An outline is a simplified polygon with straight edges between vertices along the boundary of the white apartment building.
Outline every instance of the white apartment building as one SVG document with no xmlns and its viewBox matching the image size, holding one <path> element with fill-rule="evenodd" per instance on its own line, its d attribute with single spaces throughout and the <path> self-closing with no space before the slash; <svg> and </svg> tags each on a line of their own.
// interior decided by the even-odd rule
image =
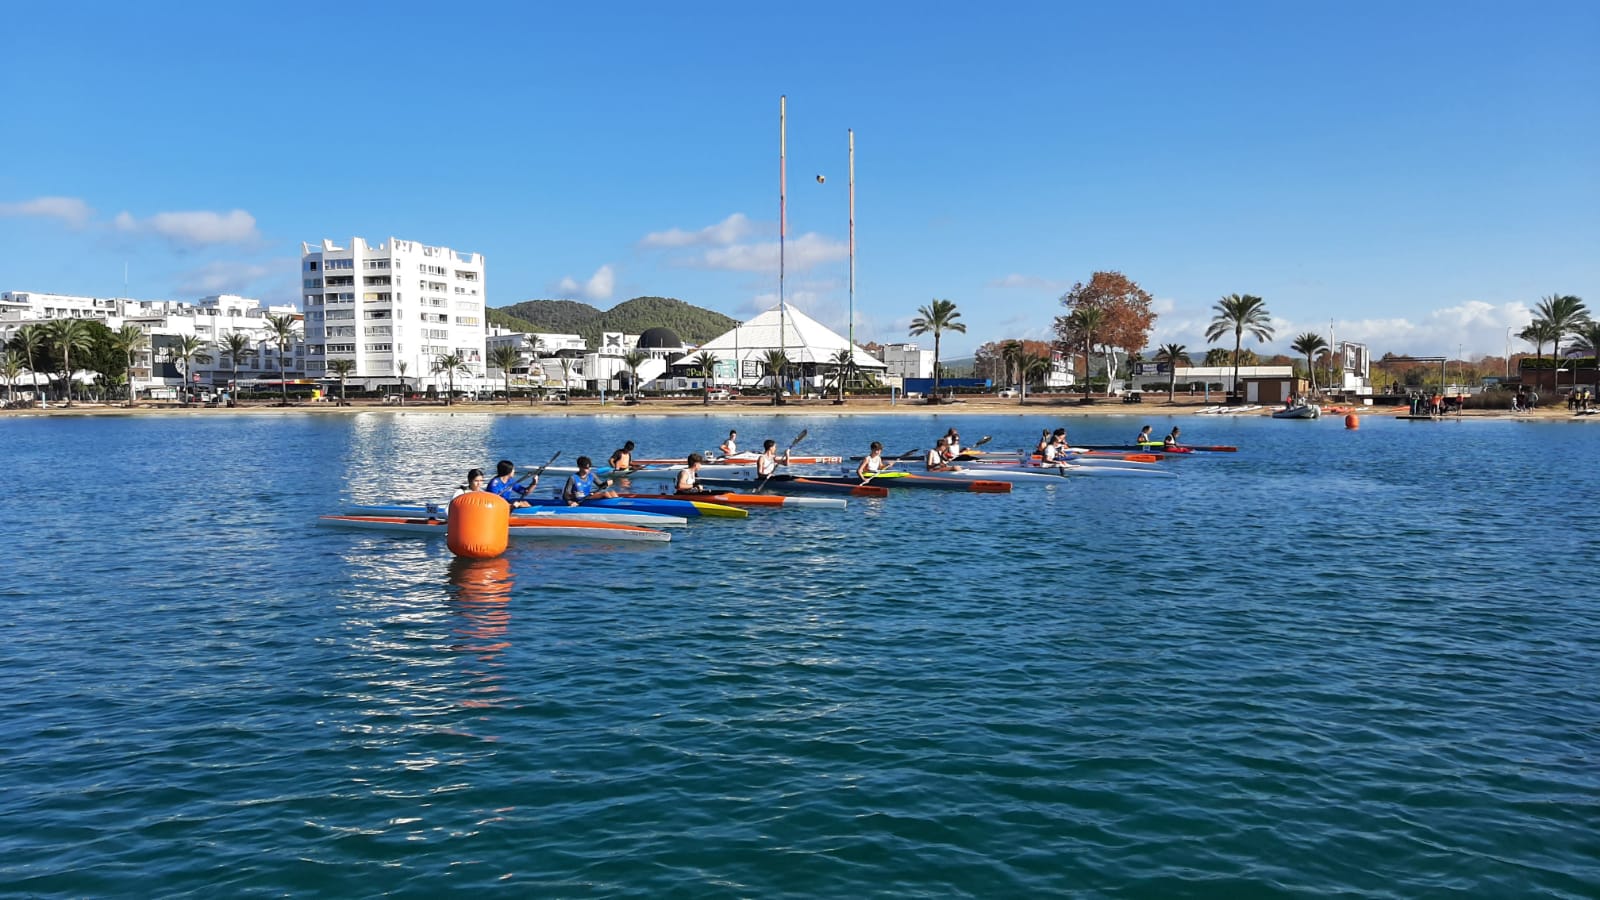
<svg viewBox="0 0 1600 900">
<path fill-rule="evenodd" d="M 301 267 L 306 333 L 306 372 L 312 378 L 329 378 L 328 362 L 343 359 L 355 363 L 346 383 L 372 389 L 382 385 L 400 386 L 402 376 L 410 388 L 448 385 L 450 376 L 433 372 L 436 359 L 447 354 L 459 355 L 472 375 L 457 373 L 453 380 L 458 391 L 492 387 L 485 377 L 486 319 L 485 257 L 393 238 L 374 248 L 357 236 L 344 248 L 324 239 L 319 247 L 304 243 Z"/>
<path fill-rule="evenodd" d="M 24 291 L 0 292 L 0 341 L 6 341 L 24 325 L 68 318 L 94 320 L 115 331 L 127 324 L 138 325 L 149 337 L 148 347 L 134 355 L 133 388 L 140 397 L 171 395 L 183 384 L 225 388 L 232 379 L 236 368 L 222 343 L 233 333 L 245 334 L 252 350 L 238 361 L 239 382 L 279 378 L 277 339 L 265 321 L 269 314 L 298 316 L 300 311 L 291 305 L 262 306 L 258 300 L 227 294 L 206 296 L 195 302 L 103 298 Z M 171 351 L 183 337 L 195 337 L 204 343 L 203 353 L 210 359 L 182 365 Z M 284 356 L 283 374 L 288 379 L 304 378 L 304 342 L 297 338 Z M 75 380 L 83 381 L 87 374 L 80 373 Z"/>
<path fill-rule="evenodd" d="M 887 366 L 887 375 L 903 378 L 931 378 L 933 374 L 933 351 L 929 349 L 920 349 L 916 343 L 886 344 L 874 355 Z"/>
</svg>

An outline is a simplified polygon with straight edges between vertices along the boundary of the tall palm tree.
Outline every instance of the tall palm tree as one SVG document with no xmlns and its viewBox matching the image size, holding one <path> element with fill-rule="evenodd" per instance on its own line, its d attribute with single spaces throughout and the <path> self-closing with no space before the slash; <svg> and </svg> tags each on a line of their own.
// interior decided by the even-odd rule
<svg viewBox="0 0 1600 900">
<path fill-rule="evenodd" d="M 346 379 L 355 369 L 355 361 L 348 359 L 334 359 L 327 362 L 327 370 L 336 376 L 339 381 L 339 391 L 340 405 L 346 405 L 346 397 L 345 393 Z"/>
<path fill-rule="evenodd" d="M 830 364 L 832 369 L 833 377 L 837 383 L 838 399 L 842 404 L 845 399 L 845 388 L 848 381 L 855 371 L 856 367 L 853 348 L 848 347 L 838 349 L 830 358 Z"/>
<path fill-rule="evenodd" d="M 244 357 L 254 353 L 254 347 L 249 336 L 242 332 L 235 331 L 228 334 L 220 346 L 225 355 L 229 356 L 232 366 L 232 388 L 229 395 L 231 405 L 236 402 L 239 381 L 238 374 L 241 363 Z"/>
<path fill-rule="evenodd" d="M 8 350 L 0 353 L 0 374 L 5 376 L 7 383 L 7 404 L 15 403 L 15 382 L 25 368 L 19 355 Z"/>
<path fill-rule="evenodd" d="M 187 391 L 189 382 L 188 374 L 191 365 L 196 362 L 208 364 L 212 361 L 211 355 L 205 351 L 206 343 L 196 336 L 192 335 L 184 335 L 178 339 L 177 343 L 169 351 L 173 361 L 181 365 L 183 386 L 180 390 Z"/>
<path fill-rule="evenodd" d="M 293 314 L 270 314 L 266 316 L 267 326 L 278 349 L 278 365 L 282 396 L 281 405 L 288 406 L 288 400 L 286 378 L 286 360 L 287 350 L 295 335 L 295 330 L 299 321 Z"/>
<path fill-rule="evenodd" d="M 149 335 L 136 324 L 126 322 L 113 336 L 114 347 L 125 356 L 128 389 L 127 406 L 132 407 L 135 401 L 134 378 L 134 354 L 147 349 L 150 345 Z"/>
<path fill-rule="evenodd" d="M 1084 361 L 1084 380 L 1083 391 L 1086 397 L 1090 394 L 1090 362 L 1095 333 L 1105 324 L 1105 312 L 1097 307 L 1087 306 L 1076 310 L 1068 317 L 1069 327 L 1072 333 L 1082 341 Z"/>
<path fill-rule="evenodd" d="M 703 405 L 709 405 L 709 398 L 715 382 L 715 370 L 720 361 L 714 352 L 703 350 L 690 359 L 690 363 L 705 381 L 703 385 L 704 389 Z"/>
<path fill-rule="evenodd" d="M 1175 394 L 1176 369 L 1179 363 L 1191 363 L 1190 357 L 1185 346 L 1177 343 L 1169 343 L 1159 347 L 1155 358 L 1158 363 L 1166 363 L 1169 369 L 1169 403 L 1173 402 Z"/>
<path fill-rule="evenodd" d="M 1232 331 L 1237 341 L 1234 352 L 1232 390 L 1236 398 L 1240 396 L 1238 382 L 1239 356 L 1242 346 L 1242 336 L 1247 331 L 1260 342 L 1273 338 L 1274 331 L 1270 324 L 1270 315 L 1262 298 L 1252 295 L 1233 294 L 1220 299 L 1213 307 L 1216 312 L 1205 334 L 1207 340 L 1215 340 Z"/>
<path fill-rule="evenodd" d="M 622 362 L 630 370 L 630 393 L 635 396 L 640 395 L 642 389 L 639 383 L 638 368 L 651 358 L 648 354 L 636 349 L 623 356 Z"/>
<path fill-rule="evenodd" d="M 909 335 L 917 336 L 932 332 L 935 340 L 933 367 L 934 367 L 932 399 L 935 403 L 939 395 L 940 374 L 941 338 L 944 331 L 966 333 L 966 325 L 957 321 L 961 314 L 957 311 L 955 303 L 949 300 L 936 298 L 928 305 L 919 308 L 918 316 L 910 322 Z"/>
<path fill-rule="evenodd" d="M 521 352 L 514 346 L 506 344 L 495 347 L 489 354 L 489 361 L 492 366 L 501 370 L 506 394 L 506 404 L 510 406 L 511 400 L 510 380 L 513 368 L 522 362 Z"/>
<path fill-rule="evenodd" d="M 1002 342 L 999 348 L 999 355 L 1004 367 L 1004 377 L 1007 387 L 1016 382 L 1018 363 L 1023 353 L 1023 345 L 1020 340 L 1009 339 Z"/>
<path fill-rule="evenodd" d="M 1577 327 L 1574 333 L 1576 338 L 1575 348 L 1596 360 L 1597 366 L 1600 366 L 1600 322 L 1590 320 Z"/>
<path fill-rule="evenodd" d="M 1554 334 L 1553 357 L 1560 358 L 1560 341 L 1569 333 L 1574 333 L 1583 324 L 1590 320 L 1586 306 L 1580 298 L 1575 296 L 1553 294 L 1541 299 L 1535 309 L 1536 317 L 1535 322 L 1543 322 L 1549 325 Z"/>
<path fill-rule="evenodd" d="M 72 403 L 73 369 L 70 356 L 73 349 L 88 351 L 92 346 L 93 339 L 85 320 L 73 318 L 56 319 L 51 325 L 47 337 L 48 343 L 60 351 L 66 378 L 66 404 L 70 407 Z"/>
<path fill-rule="evenodd" d="M 403 407 L 405 402 L 408 386 L 406 379 L 407 371 L 410 365 L 405 361 L 400 361 L 396 363 L 396 370 L 401 383 L 400 400 L 400 406 Z"/>
<path fill-rule="evenodd" d="M 454 386 L 454 378 L 457 373 L 466 374 L 471 374 L 471 371 L 464 359 L 459 354 L 441 354 L 434 359 L 431 368 L 433 375 L 446 374 L 448 379 L 448 391 L 446 395 L 446 403 L 448 407 L 453 404 Z"/>
<path fill-rule="evenodd" d="M 1315 379 L 1314 358 L 1315 354 L 1329 349 L 1327 341 L 1315 332 L 1306 332 L 1297 337 L 1291 347 L 1294 351 L 1304 354 L 1307 359 L 1312 393 L 1316 394 L 1317 388 Z"/>
<path fill-rule="evenodd" d="M 1542 347 L 1544 342 L 1550 340 L 1550 334 L 1552 330 L 1548 323 L 1540 321 L 1534 321 L 1517 333 L 1518 338 L 1536 346 L 1536 359 L 1542 360 Z"/>
<path fill-rule="evenodd" d="M 39 366 L 39 358 L 48 347 L 47 334 L 42 324 L 30 324 L 19 329 L 9 342 L 12 349 L 22 356 L 24 365 L 30 373 L 33 389 L 33 396 L 36 401 L 41 397 L 38 384 Z"/>
<path fill-rule="evenodd" d="M 563 382 L 564 405 L 570 405 L 570 377 L 573 367 L 573 362 L 571 358 L 566 356 L 559 356 L 558 359 L 562 372 Z"/>
<path fill-rule="evenodd" d="M 1025 404 L 1028 384 L 1035 378 L 1042 376 L 1049 371 L 1051 360 L 1046 355 L 1027 352 L 1020 352 L 1017 358 L 1019 389 L 1019 405 Z"/>
<path fill-rule="evenodd" d="M 768 372 L 773 377 L 774 393 L 774 406 L 782 403 L 783 381 L 783 372 L 788 368 L 790 361 L 784 352 L 778 349 L 771 349 L 766 351 L 763 357 L 763 362 Z"/>
</svg>

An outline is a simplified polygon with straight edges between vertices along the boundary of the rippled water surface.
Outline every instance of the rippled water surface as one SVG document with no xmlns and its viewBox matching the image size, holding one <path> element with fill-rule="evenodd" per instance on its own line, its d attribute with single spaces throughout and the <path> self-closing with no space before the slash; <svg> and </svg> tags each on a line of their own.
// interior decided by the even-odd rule
<svg viewBox="0 0 1600 900">
<path fill-rule="evenodd" d="M 1571 423 L 1435 423 L 1176 419 L 1192 442 L 1238 444 L 1242 452 L 1175 460 L 1178 480 L 1076 479 L 1003 496 L 906 492 L 836 510 L 754 512 L 748 520 L 695 520 L 664 546 L 518 542 L 497 561 L 454 562 L 442 541 L 321 529 L 312 520 L 343 501 L 443 499 L 467 468 L 507 456 L 533 466 L 557 452 L 602 456 L 628 438 L 654 456 L 713 446 L 734 426 L 749 444 L 810 429 L 802 449 L 850 454 L 879 438 L 893 451 L 926 446 L 951 423 L 1002 450 L 1029 444 L 1050 417 L 526 418 L 392 413 L 332 416 L 2 421 L 0 649 L 0 893 L 47 896 L 412 893 L 505 885 L 531 896 L 1030 896 L 1076 892 L 1124 895 L 1600 895 L 1600 647 L 1594 577 L 1600 553 L 1600 427 Z M 1127 440 L 1143 419 L 1067 419 L 1075 443 Z"/>
</svg>

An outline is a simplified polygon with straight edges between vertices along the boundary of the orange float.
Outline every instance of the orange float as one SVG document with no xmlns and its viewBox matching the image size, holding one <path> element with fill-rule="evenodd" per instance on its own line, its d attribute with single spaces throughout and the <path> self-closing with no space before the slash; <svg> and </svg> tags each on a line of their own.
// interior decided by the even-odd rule
<svg viewBox="0 0 1600 900">
<path fill-rule="evenodd" d="M 452 500 L 449 506 L 447 521 L 447 545 L 456 556 L 472 558 L 490 558 L 498 556 L 506 550 L 509 535 L 510 505 L 499 496 L 484 491 L 464 493 Z"/>
<path fill-rule="evenodd" d="M 1359 428 L 1359 419 L 1357 415 L 1353 413 L 1345 415 L 1344 423 L 1346 428 L 1354 430 Z"/>
</svg>

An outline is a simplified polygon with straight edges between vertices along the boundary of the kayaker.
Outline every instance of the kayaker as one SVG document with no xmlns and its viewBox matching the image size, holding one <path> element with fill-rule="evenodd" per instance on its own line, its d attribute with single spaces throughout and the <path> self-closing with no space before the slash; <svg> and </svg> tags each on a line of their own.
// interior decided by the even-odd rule
<svg viewBox="0 0 1600 900">
<path fill-rule="evenodd" d="M 1179 437 L 1180 433 L 1180 427 L 1174 426 L 1171 431 L 1164 439 L 1162 443 L 1164 449 L 1175 449 L 1180 447 Z"/>
<path fill-rule="evenodd" d="M 1041 455 L 1043 463 L 1052 464 L 1061 461 L 1066 445 L 1066 434 L 1064 428 L 1058 428 L 1049 438 Z"/>
<path fill-rule="evenodd" d="M 592 460 L 586 456 L 581 456 L 576 460 L 577 472 L 569 476 L 564 486 L 562 496 L 568 506 L 578 506 L 582 501 L 593 498 L 614 498 L 618 496 L 618 491 L 606 489 L 610 482 L 600 478 L 592 469 Z"/>
<path fill-rule="evenodd" d="M 520 484 L 514 477 L 515 465 L 510 460 L 502 460 L 497 463 L 497 475 L 489 481 L 486 490 L 503 498 L 514 508 L 525 507 L 531 505 L 524 497 L 538 485 L 538 475 L 532 475 L 532 482 L 526 485 Z"/>
<path fill-rule="evenodd" d="M 634 442 L 630 440 L 612 454 L 609 460 L 610 467 L 614 470 L 624 472 L 632 471 L 634 467 L 632 460 L 632 454 L 635 448 Z"/>
<path fill-rule="evenodd" d="M 948 463 L 952 456 L 949 452 L 949 442 L 947 437 L 940 437 L 934 448 L 929 450 L 925 459 L 925 468 L 929 471 L 948 471 L 956 468 Z"/>
<path fill-rule="evenodd" d="M 881 442 L 875 441 L 871 444 L 869 453 L 860 463 L 857 474 L 860 479 L 869 479 L 886 470 L 895 463 L 891 460 L 885 460 L 882 455 L 883 449 Z"/>
<path fill-rule="evenodd" d="M 779 464 L 788 466 L 788 451 L 785 452 L 780 463 L 776 450 L 777 442 L 771 438 L 764 441 L 761 455 L 756 459 L 755 466 L 758 477 L 763 483 L 774 475 Z"/>
<path fill-rule="evenodd" d="M 1051 431 L 1047 428 L 1042 431 L 1041 436 L 1034 450 L 1034 455 L 1043 458 L 1046 450 L 1049 446 L 1051 442 Z"/>
<path fill-rule="evenodd" d="M 481 469 L 473 468 L 467 474 L 467 484 L 463 487 L 458 487 L 451 499 L 466 493 L 485 490 L 484 473 Z"/>
<path fill-rule="evenodd" d="M 730 430 L 728 437 L 718 448 L 724 458 L 735 456 L 738 452 L 737 447 L 737 438 L 738 434 L 736 430 Z"/>
<path fill-rule="evenodd" d="M 955 427 L 951 427 L 945 436 L 946 446 L 945 460 L 952 460 L 962 452 L 959 435 Z"/>
<path fill-rule="evenodd" d="M 679 471 L 676 479 L 675 494 L 695 494 L 710 493 L 707 489 L 697 484 L 698 472 L 703 462 L 703 456 L 699 453 L 692 453 L 687 457 L 685 469 Z"/>
<path fill-rule="evenodd" d="M 1144 425 L 1135 441 L 1135 446 L 1142 446 L 1154 442 L 1152 435 L 1152 427 L 1149 425 Z"/>
</svg>

